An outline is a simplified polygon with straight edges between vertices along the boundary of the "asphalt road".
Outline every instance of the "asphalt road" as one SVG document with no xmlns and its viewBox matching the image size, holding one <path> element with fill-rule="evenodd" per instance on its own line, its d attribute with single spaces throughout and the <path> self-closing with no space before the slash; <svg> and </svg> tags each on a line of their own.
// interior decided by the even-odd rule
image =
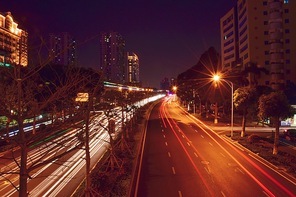
<svg viewBox="0 0 296 197">
<path fill-rule="evenodd" d="M 276 168 L 234 142 L 230 141 L 195 118 L 186 113 L 177 103 L 169 99 L 156 105 L 152 111 L 148 122 L 143 155 L 140 166 L 139 178 L 135 196 L 144 197 L 171 196 L 169 197 L 180 196 L 243 196 L 296 196 L 296 183 L 292 178 L 286 177 Z"/>
</svg>

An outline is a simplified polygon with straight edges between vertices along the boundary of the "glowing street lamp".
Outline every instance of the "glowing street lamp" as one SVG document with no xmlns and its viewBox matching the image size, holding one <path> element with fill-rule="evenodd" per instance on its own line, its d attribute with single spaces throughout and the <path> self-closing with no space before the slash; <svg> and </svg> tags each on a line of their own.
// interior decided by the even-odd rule
<svg viewBox="0 0 296 197">
<path fill-rule="evenodd" d="M 234 109 L 233 108 L 234 104 L 233 103 L 233 83 L 230 81 L 223 79 L 222 80 L 220 76 L 216 74 L 216 75 L 213 76 L 213 81 L 216 81 L 217 82 L 221 80 L 222 81 L 226 83 L 231 89 L 231 137 L 233 137 L 233 113 Z"/>
<path fill-rule="evenodd" d="M 174 93 L 173 101 L 176 101 L 176 98 L 177 86 L 173 86 L 172 88 Z"/>
<path fill-rule="evenodd" d="M 177 89 L 177 86 L 173 86 L 173 88 L 172 88 L 175 93 L 176 93 Z"/>
</svg>

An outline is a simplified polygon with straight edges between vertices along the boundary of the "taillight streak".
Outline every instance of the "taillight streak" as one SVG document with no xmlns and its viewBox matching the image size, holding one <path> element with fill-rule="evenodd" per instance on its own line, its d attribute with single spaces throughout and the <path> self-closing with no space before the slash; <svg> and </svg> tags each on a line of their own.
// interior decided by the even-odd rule
<svg viewBox="0 0 296 197">
<path fill-rule="evenodd" d="M 164 104 L 161 108 L 162 114 L 163 114 L 162 119 L 165 118 L 169 126 L 173 132 L 175 136 L 185 153 L 193 167 L 207 189 L 211 196 L 215 196 L 213 192 L 203 177 L 201 173 L 198 169 L 193 160 L 189 154 L 187 150 L 183 144 L 181 140 L 178 136 L 177 133 L 173 127 L 172 123 L 171 122 L 168 117 L 167 113 L 165 109 L 165 108 Z M 173 122 L 176 127 L 176 124 L 174 120 Z M 186 139 L 188 139 L 187 136 Z"/>
</svg>

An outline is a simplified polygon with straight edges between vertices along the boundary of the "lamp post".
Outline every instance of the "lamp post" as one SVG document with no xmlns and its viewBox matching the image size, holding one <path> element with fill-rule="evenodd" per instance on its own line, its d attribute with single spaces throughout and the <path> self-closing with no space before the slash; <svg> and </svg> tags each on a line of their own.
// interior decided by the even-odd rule
<svg viewBox="0 0 296 197">
<path fill-rule="evenodd" d="M 218 82 L 220 80 L 226 83 L 231 89 L 231 137 L 233 137 L 233 115 L 234 117 L 233 110 L 234 112 L 233 105 L 234 107 L 233 100 L 233 83 L 230 81 L 223 79 L 221 79 L 219 75 L 214 75 L 213 78 L 214 81 Z"/>
<path fill-rule="evenodd" d="M 177 90 L 177 86 L 173 86 L 172 88 L 174 93 L 174 96 L 173 101 L 176 101 L 176 96 Z"/>
</svg>

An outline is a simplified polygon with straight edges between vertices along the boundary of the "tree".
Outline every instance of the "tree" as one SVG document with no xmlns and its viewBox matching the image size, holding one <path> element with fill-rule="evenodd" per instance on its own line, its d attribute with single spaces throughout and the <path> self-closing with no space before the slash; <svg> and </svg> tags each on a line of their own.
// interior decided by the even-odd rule
<svg viewBox="0 0 296 197">
<path fill-rule="evenodd" d="M 276 130 L 275 133 L 273 150 L 273 154 L 278 154 L 279 134 L 280 120 L 284 119 L 288 117 L 292 116 L 294 110 L 289 103 L 287 98 L 285 94 L 282 92 L 273 92 L 267 95 L 262 95 L 259 99 L 259 104 L 258 108 L 259 110 L 258 114 L 259 118 L 265 120 L 270 118 Z"/>
<path fill-rule="evenodd" d="M 242 111 L 242 128 L 241 137 L 244 137 L 246 133 L 245 129 L 247 120 L 248 109 L 253 108 L 251 107 L 257 104 L 256 89 L 254 88 L 246 87 L 242 87 L 237 89 L 236 89 L 234 93 L 234 97 L 233 99 L 234 105 L 237 109 Z"/>
<path fill-rule="evenodd" d="M 24 68 L 18 65 L 14 65 L 13 68 L 5 68 L 1 69 L 1 74 L 2 78 L 0 82 L 0 90 L 4 96 L 0 97 L 0 114 L 5 116 L 7 119 L 15 121 L 18 131 L 17 135 L 10 137 L 6 133 L 5 137 L 9 143 L 20 148 L 20 160 L 11 157 L 19 168 L 19 171 L 13 171 L 9 170 L 1 173 L 2 177 L 5 177 L 5 174 L 19 174 L 19 186 L 10 181 L 18 191 L 20 196 L 27 196 L 27 181 L 30 177 L 30 173 L 34 170 L 55 160 L 81 147 L 83 142 L 79 141 L 78 136 L 70 136 L 66 138 L 62 138 L 57 142 L 52 142 L 59 146 L 59 151 L 55 150 L 58 154 L 53 154 L 53 156 L 47 159 L 43 159 L 45 155 L 50 155 L 51 148 L 37 159 L 32 159 L 28 153 L 35 141 L 41 142 L 47 136 L 52 135 L 60 129 L 62 128 L 61 125 L 56 125 L 52 124 L 50 129 L 46 130 L 49 132 L 41 131 L 35 135 L 29 132 L 25 132 L 25 121 L 45 112 L 50 113 L 52 112 L 52 106 L 58 106 L 57 110 L 62 108 L 61 102 L 69 104 L 66 105 L 74 108 L 75 104 L 73 96 L 77 94 L 77 87 L 83 88 L 81 84 L 85 77 L 82 76 L 78 69 L 63 68 L 61 73 L 56 74 L 53 78 L 55 80 L 45 80 L 45 76 L 56 72 L 55 68 L 51 67 L 47 67 L 50 71 L 43 75 L 40 71 L 47 66 L 43 65 L 37 68 Z M 62 125 L 67 128 L 75 125 L 78 119 L 75 121 L 69 118 L 68 121 L 64 121 Z M 17 150 L 13 148 L 9 151 L 14 155 Z M 40 142 L 39 149 L 44 149 L 41 145 L 45 144 Z M 71 143 L 68 148 L 66 141 Z M 48 147 L 50 145 L 44 145 Z"/>
<path fill-rule="evenodd" d="M 262 67 L 258 67 L 257 63 L 253 62 L 250 62 L 248 66 L 242 71 L 242 74 L 246 76 L 248 80 L 248 85 L 251 87 L 259 85 L 257 79 L 260 78 L 261 74 L 263 73 L 268 76 L 269 72 L 266 68 Z"/>
</svg>

